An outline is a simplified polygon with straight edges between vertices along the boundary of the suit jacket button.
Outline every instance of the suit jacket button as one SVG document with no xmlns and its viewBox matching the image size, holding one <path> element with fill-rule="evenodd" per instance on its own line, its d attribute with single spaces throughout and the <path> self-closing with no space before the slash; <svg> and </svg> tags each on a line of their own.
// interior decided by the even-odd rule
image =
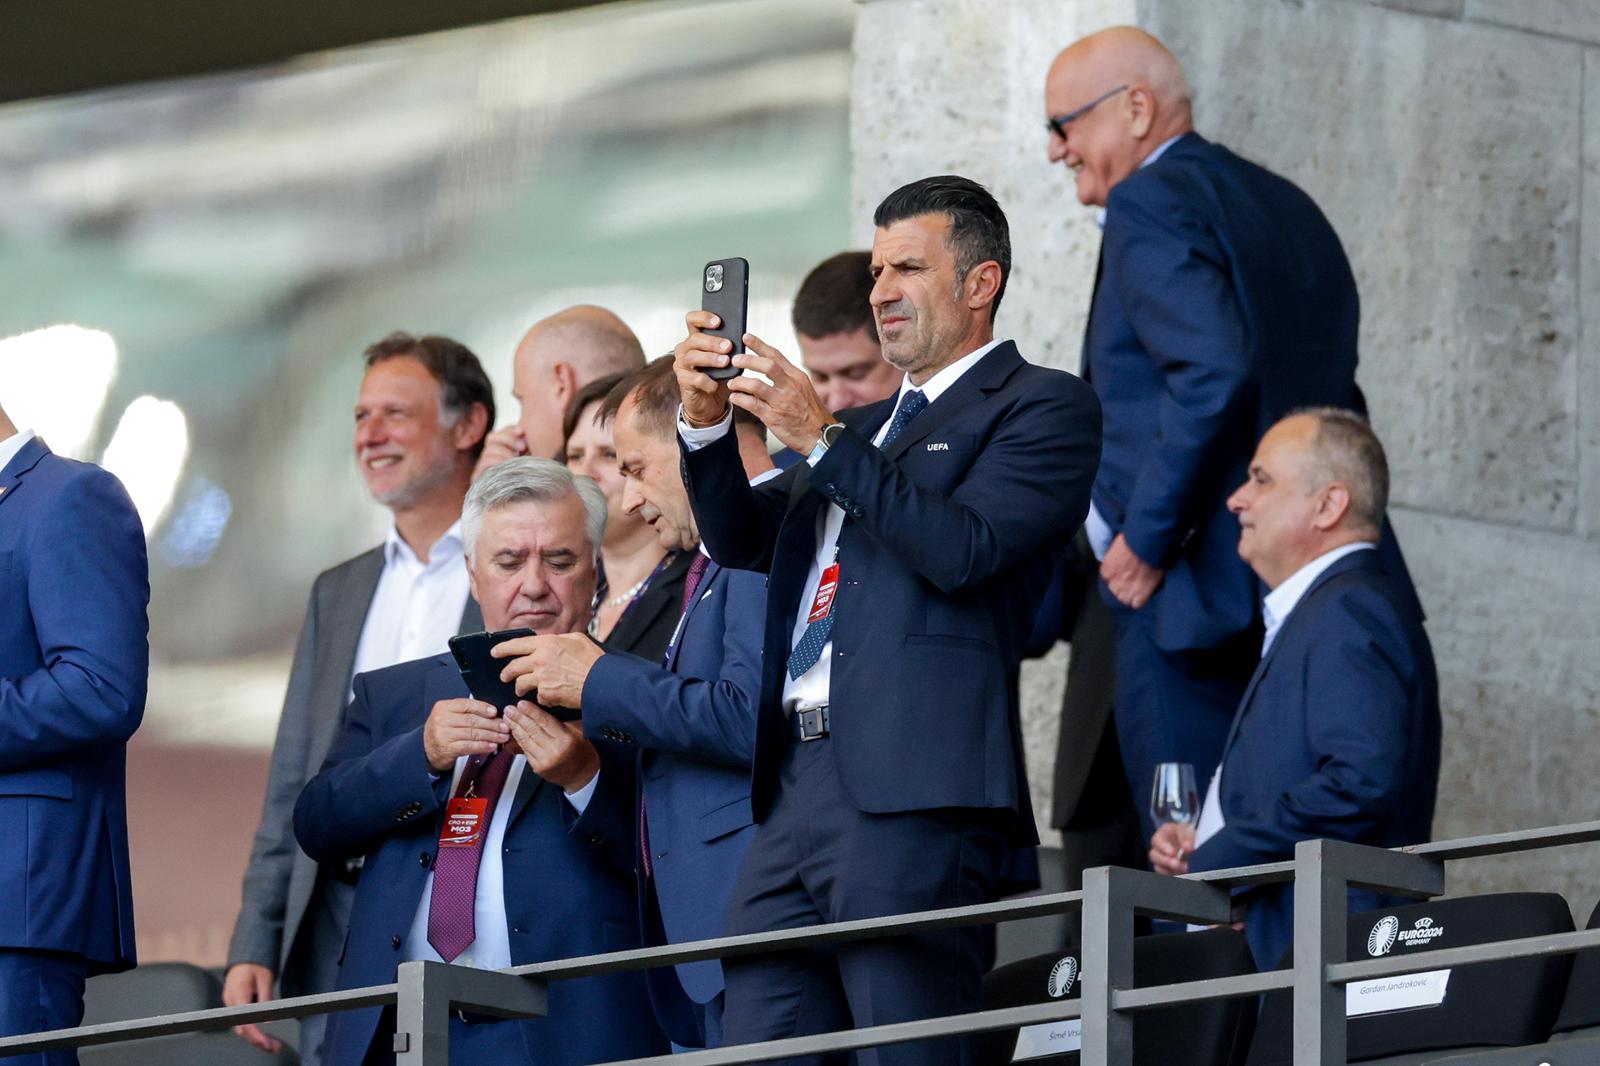
<svg viewBox="0 0 1600 1066">
<path fill-rule="evenodd" d="M 602 835 L 597 832 L 591 832 L 587 838 L 587 842 L 592 846 L 597 846 L 602 843 Z"/>
<path fill-rule="evenodd" d="M 832 483 L 825 484 L 823 489 L 826 494 L 833 495 L 836 491 L 836 486 Z"/>
<path fill-rule="evenodd" d="M 401 948 L 403 941 L 402 937 L 399 935 L 394 935 L 391 939 L 391 945 L 392 949 L 397 951 Z"/>
<path fill-rule="evenodd" d="M 433 860 L 433 855 L 428 852 L 422 852 L 419 857 L 420 865 L 423 869 L 427 869 L 431 868 Z"/>
</svg>

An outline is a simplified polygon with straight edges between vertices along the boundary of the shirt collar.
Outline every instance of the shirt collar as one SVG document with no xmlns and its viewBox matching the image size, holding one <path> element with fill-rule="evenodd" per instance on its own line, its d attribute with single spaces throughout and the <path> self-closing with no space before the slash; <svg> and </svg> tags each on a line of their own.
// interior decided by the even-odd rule
<svg viewBox="0 0 1600 1066">
<path fill-rule="evenodd" d="M 1138 164 L 1137 169 L 1142 169 L 1156 162 L 1175 142 L 1185 134 L 1179 134 L 1171 137 L 1158 146 Z M 1103 229 L 1106 217 L 1106 208 L 1097 209 L 1096 218 L 1097 224 Z"/>
<path fill-rule="evenodd" d="M 36 434 L 31 430 L 21 430 L 0 441 L 0 471 L 4 469 L 29 442 L 34 439 Z"/>
<path fill-rule="evenodd" d="M 914 390 L 921 391 L 930 405 L 951 387 L 984 356 L 1005 340 L 995 339 L 938 371 L 921 386 L 912 385 L 909 375 L 904 376 L 895 401 L 897 408 L 907 392 Z"/>
<path fill-rule="evenodd" d="M 1368 541 L 1356 541 L 1333 549 L 1308 562 L 1282 583 L 1267 594 L 1263 601 L 1263 617 L 1265 632 L 1263 655 L 1284 622 L 1317 579 L 1330 567 L 1341 559 L 1357 551 L 1377 548 L 1376 544 Z"/>
<path fill-rule="evenodd" d="M 429 549 L 429 569 L 441 564 L 439 560 L 462 555 L 464 550 L 459 518 L 438 539 Z M 392 523 L 384 544 L 386 565 L 392 565 L 399 559 L 418 565 L 422 565 L 416 554 L 400 535 L 396 526 Z"/>
</svg>

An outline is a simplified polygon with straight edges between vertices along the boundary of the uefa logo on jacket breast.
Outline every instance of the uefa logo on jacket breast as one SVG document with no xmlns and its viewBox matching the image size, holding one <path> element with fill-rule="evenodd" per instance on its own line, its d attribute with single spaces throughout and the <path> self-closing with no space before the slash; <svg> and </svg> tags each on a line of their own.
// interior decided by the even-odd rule
<svg viewBox="0 0 1600 1066">
<path fill-rule="evenodd" d="M 1396 941 L 1399 929 L 1399 920 L 1394 916 L 1385 916 L 1375 924 L 1368 938 L 1367 949 L 1371 956 L 1378 957 L 1385 955 L 1392 949 Z"/>
<path fill-rule="evenodd" d="M 1072 989 L 1079 972 L 1079 962 L 1073 957 L 1063 957 L 1053 967 L 1048 977 L 1047 988 L 1049 995 L 1053 998 L 1059 998 L 1068 994 Z"/>
</svg>

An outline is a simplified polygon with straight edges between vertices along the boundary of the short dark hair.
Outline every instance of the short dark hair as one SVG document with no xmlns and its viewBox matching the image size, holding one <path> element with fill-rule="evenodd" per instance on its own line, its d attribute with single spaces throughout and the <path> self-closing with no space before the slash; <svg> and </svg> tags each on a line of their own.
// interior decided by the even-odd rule
<svg viewBox="0 0 1600 1066">
<path fill-rule="evenodd" d="M 1310 407 L 1293 411 L 1291 416 L 1311 417 L 1317 424 L 1317 431 L 1311 443 L 1307 476 L 1316 486 L 1336 482 L 1344 484 L 1350 495 L 1349 511 L 1353 518 L 1377 531 L 1382 529 L 1390 492 L 1389 471 L 1384 448 L 1366 418 L 1356 411 L 1335 407 Z"/>
<path fill-rule="evenodd" d="M 904 185 L 887 196 L 874 212 L 874 225 L 881 229 L 903 220 L 929 214 L 943 214 L 949 221 L 947 245 L 953 253 L 957 275 L 962 280 L 973 267 L 990 260 L 998 262 L 1001 272 L 1000 282 L 991 306 L 991 322 L 998 311 L 1011 268 L 1011 253 L 1008 222 L 999 204 L 983 185 L 955 174 L 927 177 Z"/>
<path fill-rule="evenodd" d="M 635 417 L 648 432 L 660 436 L 673 435 L 681 399 L 672 352 L 652 361 L 640 370 L 622 376 L 610 387 L 596 416 L 603 426 L 612 423 L 626 398 L 635 392 Z M 764 437 L 765 427 L 755 415 L 733 405 L 734 428 L 758 426 Z"/>
<path fill-rule="evenodd" d="M 810 338 L 819 338 L 864 331 L 876 341 L 877 337 L 870 299 L 874 283 L 871 273 L 871 255 L 864 251 L 847 251 L 832 256 L 813 268 L 803 281 L 796 295 L 792 310 L 792 324 L 797 334 Z"/>
<path fill-rule="evenodd" d="M 618 372 L 599 377 L 582 386 L 574 395 L 563 416 L 563 448 L 574 432 L 583 411 L 591 405 L 598 402 L 603 403 L 612 388 L 623 379 L 628 376 L 628 372 Z"/>
<path fill-rule="evenodd" d="M 492 385 L 475 354 L 463 344 L 450 338 L 436 335 L 415 336 L 405 331 L 395 331 L 365 349 L 363 356 L 366 369 L 388 360 L 403 357 L 417 359 L 440 385 L 440 410 L 442 420 L 451 425 L 478 404 L 486 411 L 484 436 L 479 438 L 472 450 L 474 460 L 481 454 L 487 434 L 494 427 L 496 411 Z"/>
</svg>

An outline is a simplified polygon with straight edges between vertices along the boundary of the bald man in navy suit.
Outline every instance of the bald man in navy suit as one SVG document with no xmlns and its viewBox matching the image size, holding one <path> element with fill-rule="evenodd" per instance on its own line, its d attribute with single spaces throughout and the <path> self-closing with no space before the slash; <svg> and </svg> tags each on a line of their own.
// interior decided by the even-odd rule
<svg viewBox="0 0 1600 1066">
<path fill-rule="evenodd" d="M 1100 563 L 1101 592 L 1116 618 L 1115 726 L 1133 796 L 1147 797 L 1158 762 L 1189 762 L 1205 781 L 1218 761 L 1228 726 L 1255 664 L 1261 625 L 1256 578 L 1235 553 L 1239 526 L 1226 507 L 1227 494 L 1243 479 L 1254 444 L 1269 425 L 1301 405 L 1363 406 L 1355 384 L 1359 303 L 1354 277 L 1338 237 L 1316 204 L 1295 184 L 1198 135 L 1193 129 L 1189 89 L 1180 63 L 1159 41 L 1135 27 L 1112 27 L 1070 45 L 1052 64 L 1045 88 L 1049 157 L 1069 168 L 1079 202 L 1098 208 L 1104 235 L 1084 343 L 1083 368 L 1105 408 L 1105 447 L 1085 528 Z M 1146 837 L 1153 828 L 1141 810 Z"/>
</svg>

